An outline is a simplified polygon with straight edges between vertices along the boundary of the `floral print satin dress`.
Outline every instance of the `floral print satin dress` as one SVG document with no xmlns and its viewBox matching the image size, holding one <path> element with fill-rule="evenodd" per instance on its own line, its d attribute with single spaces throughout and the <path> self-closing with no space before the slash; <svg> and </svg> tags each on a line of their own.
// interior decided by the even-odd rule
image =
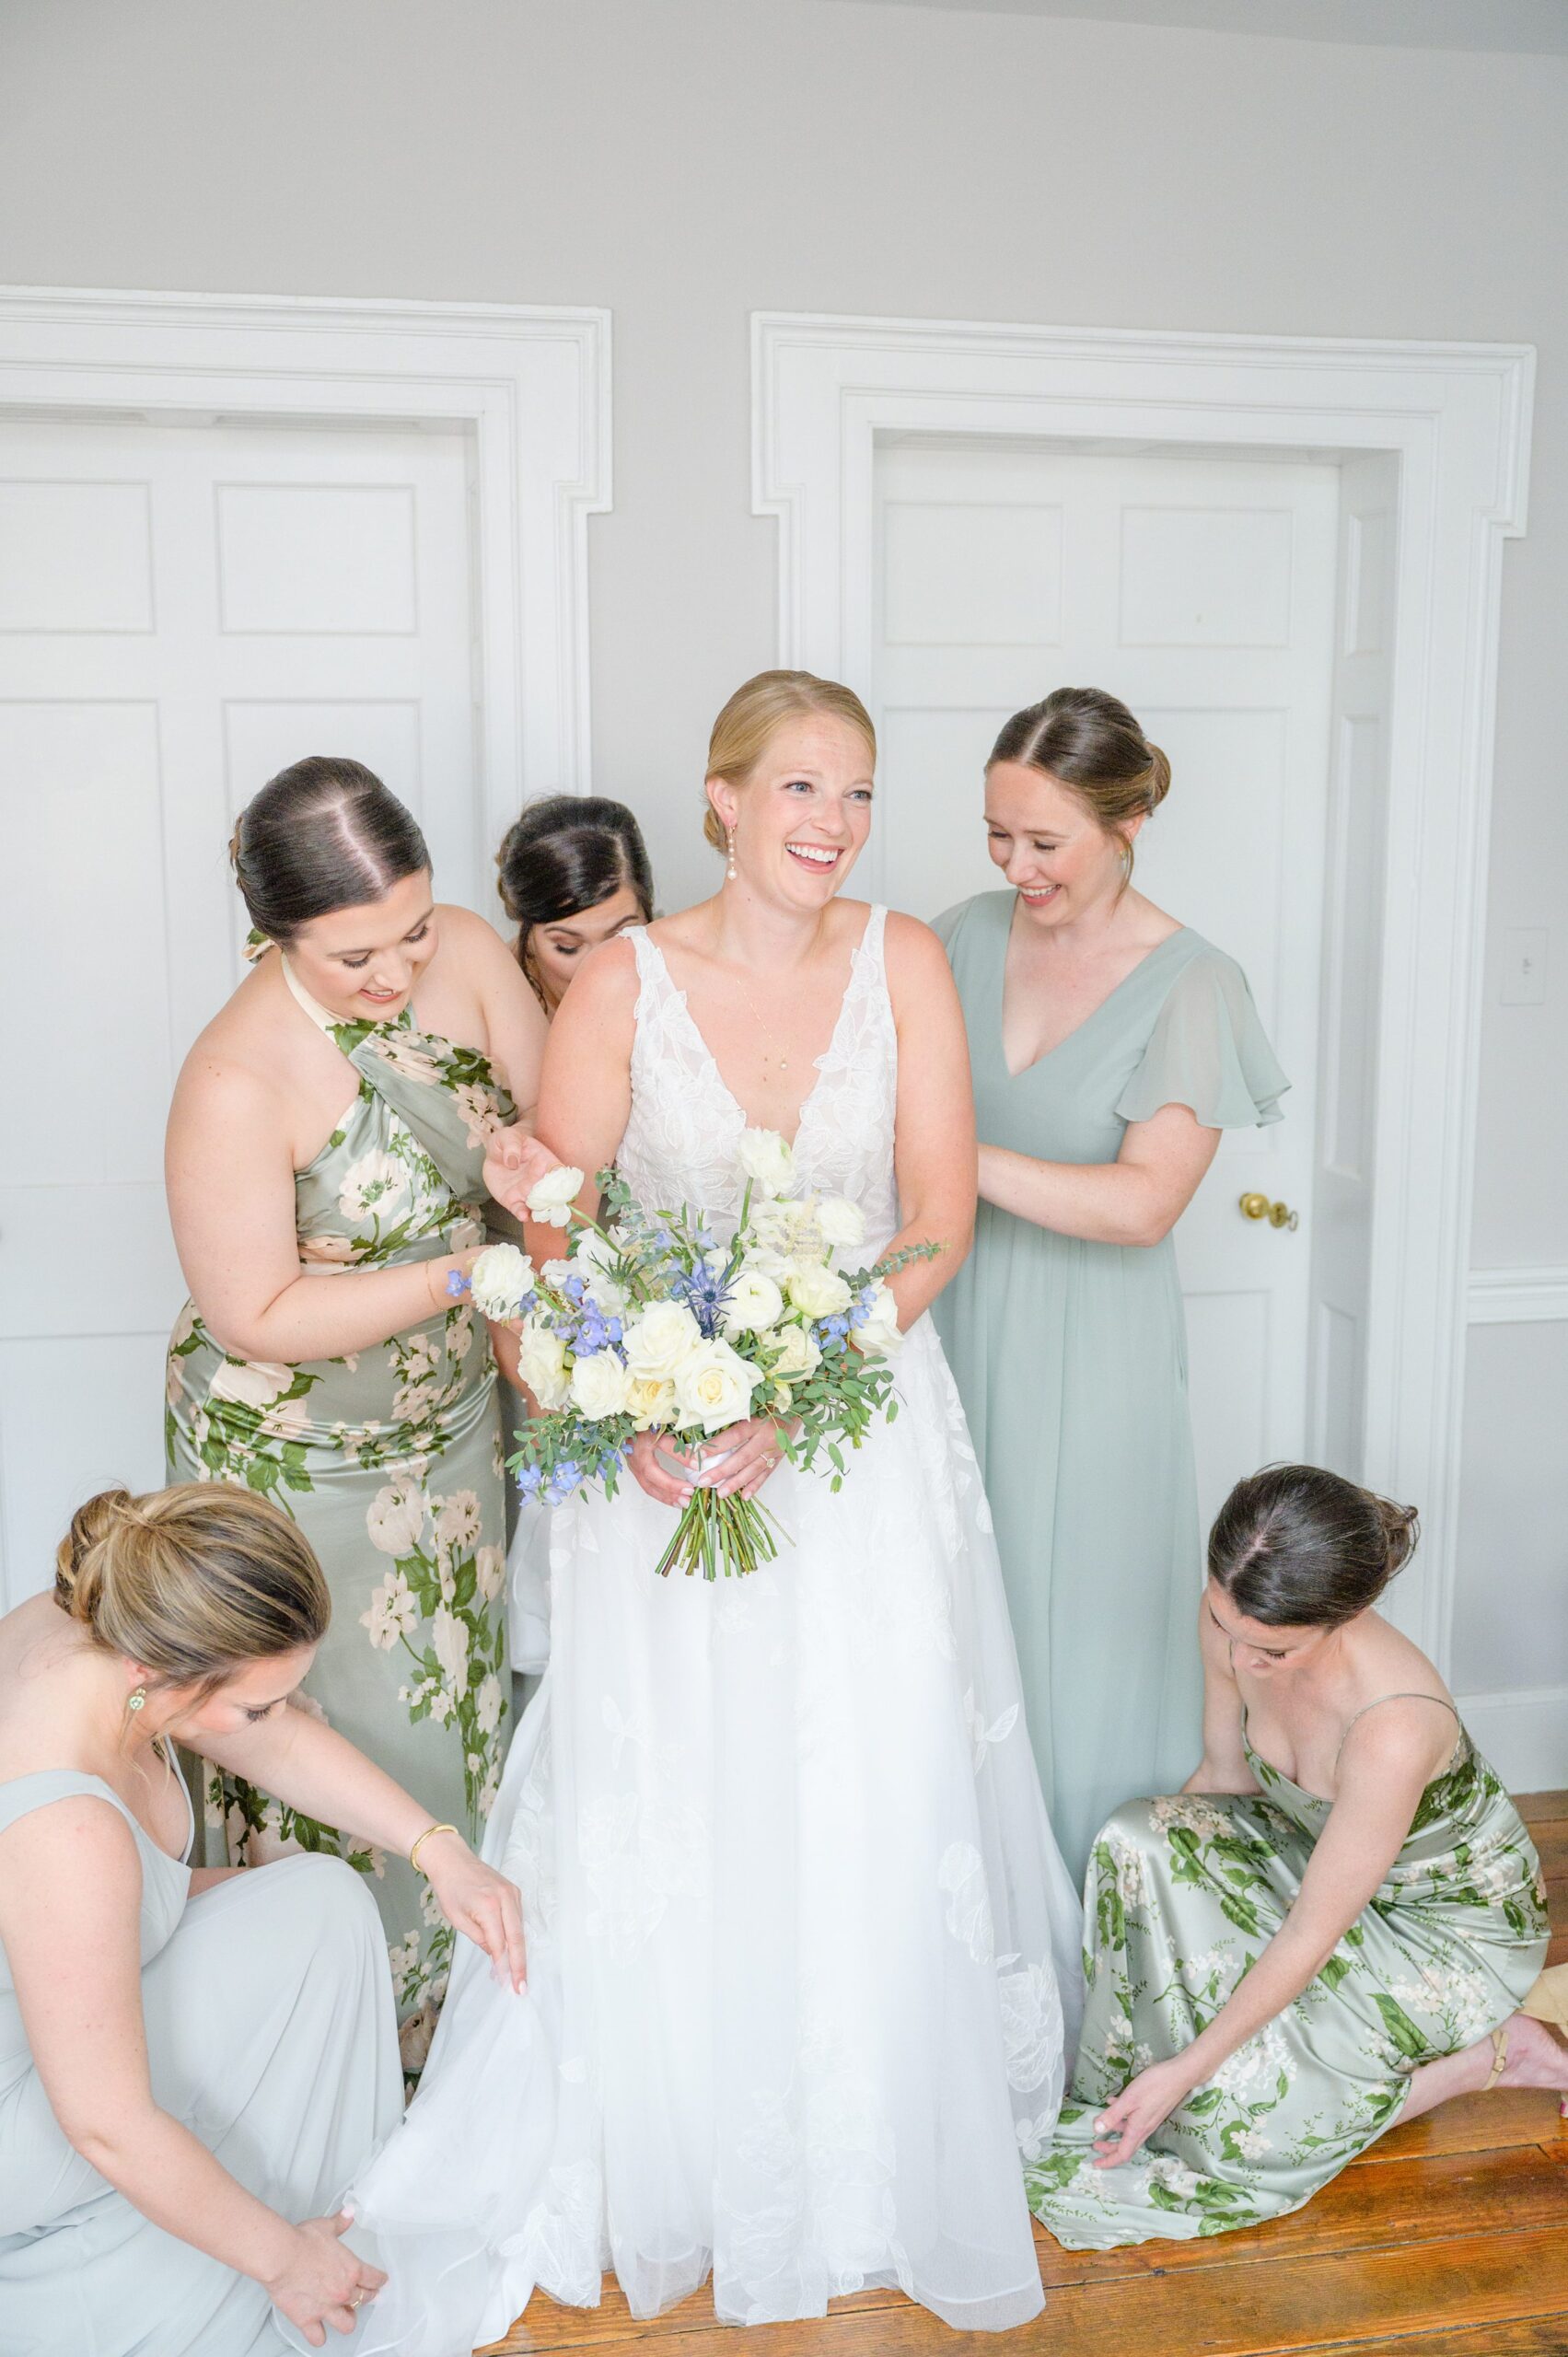
<svg viewBox="0 0 1568 2357">
<path fill-rule="evenodd" d="M 1255 2224 L 1298 2208 L 1397 2121 L 1415 2068 L 1481 2039 L 1519 2006 L 1543 1964 L 1549 1931 L 1537 1853 L 1509 1796 L 1462 1728 L 1447 1770 L 1426 1787 L 1410 1832 L 1381 1888 L 1302 1995 L 1238 2050 L 1159 2128 L 1132 2162 L 1103 2171 L 1091 2165 L 1095 2114 L 1141 2070 L 1182 2049 L 1209 2024 L 1285 1918 L 1331 1807 L 1246 1748 L 1259 1795 L 1186 1794 L 1127 1803 L 1103 1829 L 1094 1848 L 1087 1886 L 1086 2019 L 1073 2090 L 1051 2142 L 1025 2157 L 1032 2209 L 1061 2244 L 1100 2248 L 1158 2238 L 1186 2239 Z"/>
<path fill-rule="evenodd" d="M 500 1780 L 506 1714 L 504 1494 L 495 1371 L 484 1327 L 466 1300 L 382 1344 L 328 1361 L 294 1365 L 242 1360 L 224 1351 L 189 1302 L 178 1317 L 168 1356 L 167 1465 L 169 1480 L 233 1480 L 267 1494 L 294 1516 L 317 1551 L 333 1596 L 333 1620 L 305 1687 L 303 1699 L 430 1809 L 479 1840 Z M 447 1255 L 482 1242 L 484 1124 L 513 1110 L 481 1053 L 416 1030 L 408 1009 L 392 1024 L 336 1023 L 299 988 L 285 964 L 285 975 L 302 1007 L 334 1040 L 358 1075 L 358 1091 L 338 1128 L 295 1182 L 301 1264 L 330 1283 L 333 1270 L 377 1268 Z M 386 1929 L 400 2005 L 405 2066 L 421 2066 L 445 1986 L 453 1938 L 421 1875 L 344 1829 L 327 1829 L 232 1777 L 213 1772 L 203 1778 L 205 1862 L 258 1863 L 295 1848 L 340 1853 L 371 1880 Z"/>
</svg>

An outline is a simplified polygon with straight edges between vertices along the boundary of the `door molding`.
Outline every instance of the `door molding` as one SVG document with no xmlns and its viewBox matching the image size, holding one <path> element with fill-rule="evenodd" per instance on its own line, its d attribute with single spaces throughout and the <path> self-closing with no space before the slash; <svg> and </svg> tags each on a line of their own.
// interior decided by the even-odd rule
<svg viewBox="0 0 1568 2357">
<path fill-rule="evenodd" d="M 590 779 L 587 519 L 610 506 L 610 317 L 606 309 L 15 287 L 0 288 L 0 414 L 275 423 L 289 420 L 469 426 L 473 434 L 479 748 L 483 819 L 494 843 L 524 795 L 556 789 L 587 791 Z"/>
<path fill-rule="evenodd" d="M 1414 1634 L 1446 1672 L 1453 1618 L 1480 1025 L 1480 990 L 1492 783 L 1503 542 L 1525 530 L 1534 361 L 1533 347 L 1180 334 L 760 313 L 752 317 L 753 509 L 778 521 L 778 660 L 868 686 L 873 662 L 873 465 L 878 435 L 1018 436 L 1096 447 L 1329 459 L 1388 451 L 1400 464 L 1387 857 L 1384 890 L 1364 1445 L 1367 1480 L 1422 1506 L 1428 1538 L 1404 1605 Z"/>
</svg>

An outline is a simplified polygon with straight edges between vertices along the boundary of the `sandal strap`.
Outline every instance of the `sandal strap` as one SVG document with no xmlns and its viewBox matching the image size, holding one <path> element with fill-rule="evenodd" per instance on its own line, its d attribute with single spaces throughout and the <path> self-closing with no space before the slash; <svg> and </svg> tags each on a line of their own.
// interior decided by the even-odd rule
<svg viewBox="0 0 1568 2357">
<path fill-rule="evenodd" d="M 1493 2065 L 1481 2091 L 1489 2091 L 1495 2086 L 1506 2067 L 1508 2057 L 1508 2042 L 1505 2024 L 1494 2029 L 1491 2034 L 1493 2054 Z"/>
</svg>

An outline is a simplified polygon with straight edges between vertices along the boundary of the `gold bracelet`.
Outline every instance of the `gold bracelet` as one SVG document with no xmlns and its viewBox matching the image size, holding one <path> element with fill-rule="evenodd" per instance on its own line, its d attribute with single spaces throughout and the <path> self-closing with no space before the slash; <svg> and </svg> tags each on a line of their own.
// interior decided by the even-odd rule
<svg viewBox="0 0 1568 2357">
<path fill-rule="evenodd" d="M 416 1870 L 420 1871 L 418 1864 L 420 1850 L 425 1841 L 436 1834 L 445 1833 L 458 1834 L 459 1830 L 454 1824 L 434 1823 L 425 1828 L 413 1842 L 409 1854 L 409 1862 Z"/>
</svg>

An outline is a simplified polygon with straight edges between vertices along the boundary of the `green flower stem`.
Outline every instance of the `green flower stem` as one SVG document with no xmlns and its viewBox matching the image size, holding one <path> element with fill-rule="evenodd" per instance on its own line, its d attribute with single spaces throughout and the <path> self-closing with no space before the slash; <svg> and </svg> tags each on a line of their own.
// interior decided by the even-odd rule
<svg viewBox="0 0 1568 2357">
<path fill-rule="evenodd" d="M 667 1576 L 678 1567 L 689 1577 L 699 1572 L 705 1580 L 747 1574 L 777 1557 L 776 1534 L 784 1536 L 773 1515 L 758 1501 L 721 1495 L 709 1487 L 697 1487 L 684 1510 L 672 1538 L 656 1567 L 656 1575 Z"/>
</svg>

